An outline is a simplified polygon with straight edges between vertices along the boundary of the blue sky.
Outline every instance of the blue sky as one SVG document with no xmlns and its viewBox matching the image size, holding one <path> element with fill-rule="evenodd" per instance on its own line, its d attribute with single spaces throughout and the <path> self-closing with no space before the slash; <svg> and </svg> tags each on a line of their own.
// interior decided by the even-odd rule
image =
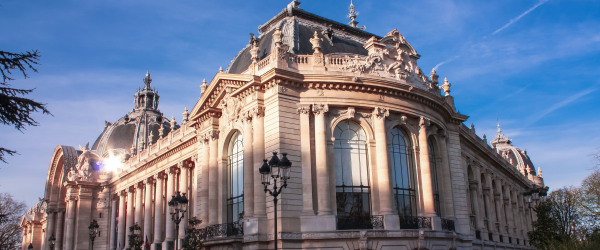
<svg viewBox="0 0 600 250">
<path fill-rule="evenodd" d="M 52 152 L 57 145 L 84 145 L 88 142 L 93 143 L 104 127 L 104 120 L 115 121 L 133 108 L 133 95 L 140 86 L 146 70 L 151 70 L 154 86 L 161 96 L 160 110 L 168 117 L 175 116 L 179 123 L 184 107 L 191 109 L 200 96 L 199 86 L 204 78 L 210 81 L 221 65 L 224 69 L 237 53 L 248 41 L 250 32 L 257 34 L 257 27 L 281 11 L 289 1 L 276 0 L 258 1 L 225 0 L 217 1 L 156 1 L 126 0 L 82 1 L 0 0 L 0 22 L 2 26 L 1 50 L 14 52 L 38 49 L 42 55 L 37 73 L 32 73 L 28 79 L 19 79 L 10 83 L 17 88 L 37 88 L 31 97 L 47 104 L 54 116 L 35 115 L 41 126 L 28 128 L 22 133 L 8 126 L 0 126 L 0 145 L 19 151 L 19 155 L 8 157 L 8 164 L 0 163 L 0 192 L 8 192 L 32 205 L 43 195 L 45 180 Z M 492 139 L 496 133 L 496 123 L 500 122 L 505 135 L 513 139 L 513 144 L 528 151 L 536 167 L 541 167 L 546 184 L 553 188 L 578 184 L 594 167 L 590 154 L 600 150 L 600 2 L 592 0 L 515 0 L 487 1 L 429 0 L 377 1 L 355 0 L 354 4 L 359 14 L 357 21 L 370 32 L 383 36 L 394 28 L 398 29 L 420 54 L 419 66 L 427 73 L 436 66 L 439 76 L 448 78 L 457 108 L 462 113 L 471 116 L 466 124 L 474 123 L 477 133 Z M 347 24 L 348 1 L 303 0 L 300 7 L 308 11 Z"/>
</svg>

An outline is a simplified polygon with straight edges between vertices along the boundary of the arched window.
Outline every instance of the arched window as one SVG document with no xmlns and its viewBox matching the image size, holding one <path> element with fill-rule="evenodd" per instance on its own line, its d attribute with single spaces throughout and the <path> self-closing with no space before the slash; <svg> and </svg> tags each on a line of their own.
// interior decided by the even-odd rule
<svg viewBox="0 0 600 250">
<path fill-rule="evenodd" d="M 335 127 L 334 132 L 335 142 L 334 146 L 335 168 L 336 194 L 338 225 L 338 229 L 368 229 L 372 228 L 371 219 L 371 207 L 370 194 L 369 175 L 367 153 L 367 141 L 365 132 L 357 123 L 347 120 L 341 122 Z"/>
<path fill-rule="evenodd" d="M 428 138 L 428 145 L 430 164 L 430 170 L 433 192 L 434 203 L 434 207 L 436 215 L 441 216 L 440 200 L 440 196 L 437 171 L 437 154 L 435 144 L 436 146 L 435 141 L 432 137 Z"/>
<path fill-rule="evenodd" d="M 237 133 L 232 136 L 228 150 L 228 185 L 229 189 L 227 201 L 227 222 L 230 223 L 235 222 L 242 218 L 244 213 L 244 204 L 243 165 L 243 139 L 241 133 Z"/>
<path fill-rule="evenodd" d="M 410 141 L 404 131 L 397 127 L 394 127 L 391 131 L 391 140 L 389 140 L 388 151 L 390 168 L 391 170 L 392 184 L 394 196 L 398 213 L 401 216 L 417 216 L 416 201 L 416 185 L 415 170 L 412 163 L 413 156 L 410 146 Z"/>
</svg>

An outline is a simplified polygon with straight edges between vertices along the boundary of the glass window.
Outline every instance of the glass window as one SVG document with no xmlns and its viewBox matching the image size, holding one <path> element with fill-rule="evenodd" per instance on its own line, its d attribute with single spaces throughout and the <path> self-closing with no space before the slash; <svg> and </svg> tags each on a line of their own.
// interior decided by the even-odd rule
<svg viewBox="0 0 600 250">
<path fill-rule="evenodd" d="M 437 170 L 437 154 L 435 145 L 435 140 L 434 140 L 430 137 L 428 140 L 428 145 L 430 164 L 432 187 L 433 189 L 434 207 L 436 215 L 441 216 L 440 199 L 438 179 Z"/>
<path fill-rule="evenodd" d="M 244 214 L 244 202 L 243 197 L 244 193 L 243 178 L 243 139 L 241 133 L 237 133 L 233 135 L 230 143 L 228 155 L 228 169 L 229 179 L 228 177 L 229 190 L 227 202 L 227 222 L 230 223 L 235 222 L 242 218 Z"/>
<path fill-rule="evenodd" d="M 335 168 L 336 194 L 338 225 L 338 229 L 371 229 L 371 210 L 367 146 L 367 139 L 364 130 L 356 123 L 349 120 L 341 121 L 335 128 L 334 131 L 335 142 L 334 146 Z"/>
<path fill-rule="evenodd" d="M 412 163 L 413 156 L 412 154 L 410 141 L 406 133 L 401 129 L 395 126 L 391 131 L 391 140 L 389 140 L 388 150 L 389 162 L 391 170 L 392 184 L 397 210 L 400 216 L 417 216 L 416 201 L 416 194 L 415 185 L 416 187 L 415 169 Z"/>
</svg>

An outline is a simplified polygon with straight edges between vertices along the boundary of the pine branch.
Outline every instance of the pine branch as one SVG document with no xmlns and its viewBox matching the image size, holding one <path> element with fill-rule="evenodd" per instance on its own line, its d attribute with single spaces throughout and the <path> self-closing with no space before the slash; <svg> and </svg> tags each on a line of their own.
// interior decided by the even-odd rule
<svg viewBox="0 0 600 250">
<path fill-rule="evenodd" d="M 0 123 L 7 125 L 13 125 L 20 131 L 25 128 L 26 125 L 33 126 L 40 125 L 31 116 L 33 112 L 41 111 L 45 114 L 51 114 L 44 104 L 19 96 L 22 95 L 27 94 L 33 91 L 33 89 L 16 89 L 4 87 L 0 87 Z"/>
<path fill-rule="evenodd" d="M 5 162 L 3 163 L 7 163 L 4 156 L 5 154 L 5 153 L 12 156 L 13 155 L 17 152 L 16 151 L 0 147 L 0 161 Z"/>
<path fill-rule="evenodd" d="M 9 76 L 12 74 L 11 70 L 17 70 L 21 72 L 26 79 L 28 77 L 27 73 L 27 69 L 31 69 L 32 71 L 37 72 L 37 69 L 33 66 L 38 64 L 37 60 L 38 60 L 40 56 L 39 51 L 35 50 L 30 52 L 28 51 L 24 53 L 13 53 L 4 51 L 0 51 L 0 73 L 2 76 L 2 83 L 5 83 L 10 80 L 14 80 Z"/>
</svg>

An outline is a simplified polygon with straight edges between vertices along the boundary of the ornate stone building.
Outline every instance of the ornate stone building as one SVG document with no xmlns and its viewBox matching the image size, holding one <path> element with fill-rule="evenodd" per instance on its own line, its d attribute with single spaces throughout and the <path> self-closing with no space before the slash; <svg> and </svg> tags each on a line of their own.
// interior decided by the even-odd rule
<svg viewBox="0 0 600 250">
<path fill-rule="evenodd" d="M 92 147 L 57 146 L 50 162 L 44 199 L 23 217 L 23 246 L 33 245 L 35 249 L 50 249 L 49 237 L 55 236 L 55 249 L 89 249 L 88 226 L 93 219 L 99 223 L 100 234 L 95 238 L 94 249 L 125 249 L 128 245 L 129 227 L 137 223 L 144 239 L 152 249 L 171 249 L 176 238 L 183 238 L 188 217 L 199 217 L 206 249 L 269 249 L 273 247 L 274 220 L 278 220 L 278 246 L 287 249 L 502 249 L 529 248 L 527 234 L 535 217 L 524 195 L 546 191 L 540 171 L 535 169 L 526 152 L 515 147 L 500 131 L 490 144 L 463 124 L 468 117 L 456 111 L 448 80 L 439 83 L 435 70 L 428 77 L 417 65 L 419 55 L 396 29 L 381 37 L 358 27 L 352 7 L 349 26 L 306 12 L 294 0 L 280 13 L 260 27 L 258 37 L 252 36 L 249 44 L 239 52 L 225 71 L 220 70 L 210 83 L 202 82 L 200 99 L 191 111 L 184 111 L 182 125 L 164 117 L 158 108 L 159 95 L 152 87 L 150 73 L 144 79 L 144 88 L 135 94 L 134 109 L 116 122 L 108 123 Z M 287 152 L 292 165 L 290 178 L 277 207 L 265 193 L 258 170 L 271 152 Z M 189 209 L 177 233 L 166 204 L 177 192 L 188 194 Z"/>
</svg>

